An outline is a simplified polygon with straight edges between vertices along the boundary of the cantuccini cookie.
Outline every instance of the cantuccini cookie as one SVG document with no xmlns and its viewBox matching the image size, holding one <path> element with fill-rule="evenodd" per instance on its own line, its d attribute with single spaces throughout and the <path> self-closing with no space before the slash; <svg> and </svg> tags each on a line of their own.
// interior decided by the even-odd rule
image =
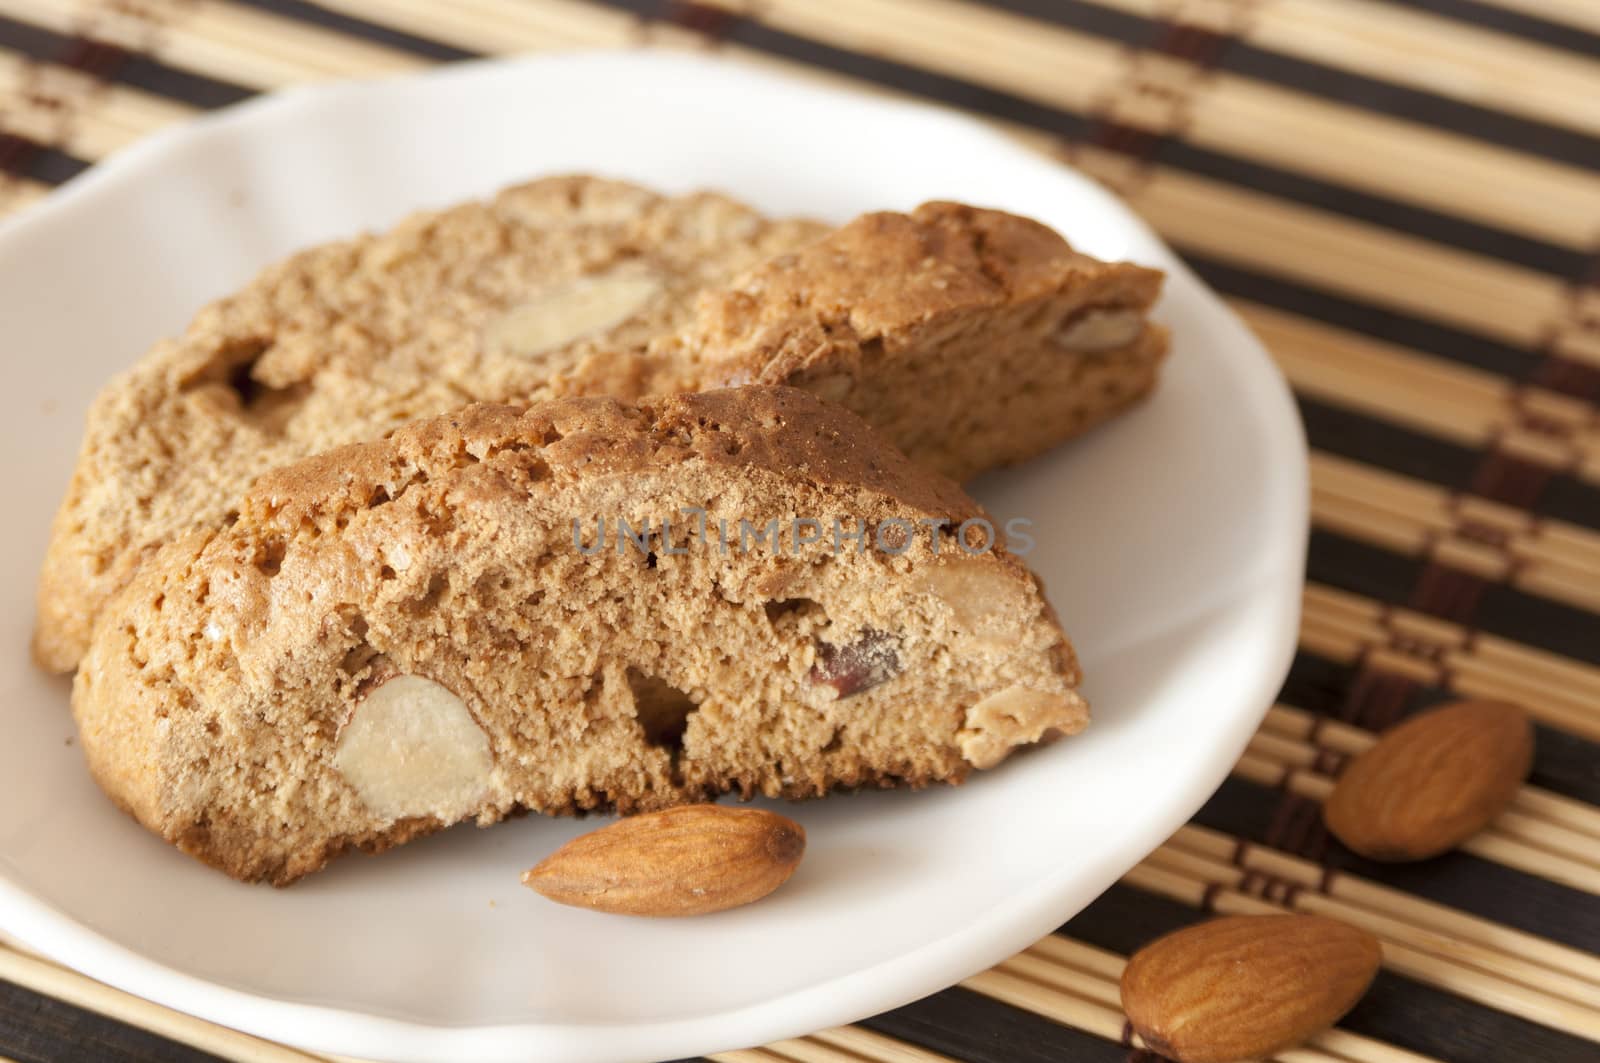
<svg viewBox="0 0 1600 1063">
<path fill-rule="evenodd" d="M 254 478 L 271 469 L 336 446 L 375 438 L 413 419 L 437 415 L 472 401 L 522 401 L 565 393 L 640 394 L 638 353 L 688 320 L 694 293 L 821 235 L 826 227 L 806 221 L 769 221 L 735 201 L 711 193 L 668 198 L 633 185 L 589 177 L 558 177 L 510 188 L 488 201 L 413 216 L 391 231 L 312 248 L 264 271 L 245 288 L 202 309 L 183 334 L 161 344 L 105 388 L 90 409 L 78 463 L 55 522 L 38 590 L 34 655 L 47 669 L 72 670 L 104 602 L 161 543 L 218 521 Z"/>
<path fill-rule="evenodd" d="M 379 850 L 464 819 L 487 825 L 516 811 L 650 810 L 726 792 L 808 798 L 836 787 L 956 781 L 1026 745 L 1085 725 L 1077 664 L 1035 577 L 1006 550 L 981 509 L 952 482 L 885 446 L 857 416 L 796 389 L 749 387 L 643 401 L 574 397 L 521 408 L 478 405 L 403 428 L 385 440 L 337 449 L 264 475 L 216 527 L 187 533 L 155 554 L 109 604 L 76 679 L 72 701 L 89 764 L 105 791 L 153 831 L 234 877 L 288 884 L 350 848 Z"/>
<path fill-rule="evenodd" d="M 1167 331 L 1147 318 L 1161 287 L 1162 273 L 1129 263 L 1105 263 L 1076 252 L 1054 231 L 1025 217 L 953 203 L 933 201 L 907 213 L 866 214 L 817 242 L 763 264 L 726 290 L 702 294 L 696 320 L 685 338 L 687 381 L 699 387 L 748 382 L 804 387 L 858 412 L 912 459 L 960 480 L 1035 456 L 1118 413 L 1151 391 L 1167 347 Z"/>
<path fill-rule="evenodd" d="M 1165 331 L 1146 318 L 1161 281 L 1157 271 L 1078 255 L 1051 229 L 1012 215 L 947 203 L 926 204 L 911 214 L 872 213 L 830 233 L 814 222 L 768 220 L 719 195 L 665 198 L 630 185 L 589 178 L 559 178 L 508 190 L 492 201 L 414 218 L 391 233 L 316 248 L 267 271 L 245 290 L 204 310 L 187 331 L 110 384 L 92 408 L 78 466 L 55 524 L 39 588 L 35 654 L 45 667 L 73 669 L 104 602 L 161 543 L 218 521 L 254 478 L 280 465 L 475 401 L 525 402 L 578 394 L 631 398 L 745 383 L 798 386 L 857 411 L 914 459 L 958 478 L 1026 458 L 1115 414 L 1150 390 L 1167 343 Z"/>
</svg>

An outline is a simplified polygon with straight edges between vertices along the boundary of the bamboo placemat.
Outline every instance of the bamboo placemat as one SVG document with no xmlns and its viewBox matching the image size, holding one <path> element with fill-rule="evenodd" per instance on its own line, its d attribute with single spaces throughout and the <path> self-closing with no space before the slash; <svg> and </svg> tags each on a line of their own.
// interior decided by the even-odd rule
<svg viewBox="0 0 1600 1063">
<path fill-rule="evenodd" d="M 1314 522 L 1300 651 L 1281 697 L 1230 778 L 1193 821 L 1057 934 L 954 989 L 853 1026 L 716 1058 L 744 1063 L 1107 1060 L 1142 1057 L 1119 1012 L 1115 980 L 1126 955 L 1157 934 L 1218 912 L 1323 911 L 1369 928 L 1385 941 L 1385 968 L 1369 997 L 1335 1030 L 1278 1059 L 1291 1063 L 1600 1059 L 1600 492 L 1600 2 L 1578 0 L 458 0 L 0 0 L 0 212 L 19 211 L 92 163 L 156 129 L 259 92 L 303 82 L 404 71 L 470 56 L 600 46 L 711 48 L 819 78 L 963 107 L 1107 182 L 1158 228 L 1263 337 L 1294 385 L 1313 445 Z M 1346 760 L 1393 720 L 1455 695 L 1495 695 L 1524 703 L 1540 722 L 1535 776 L 1507 815 L 1458 853 L 1419 866 L 1382 866 L 1352 856 L 1324 833 L 1317 806 Z M 0 948 L 0 1055 L 17 1059 L 301 1061 L 313 1057 L 158 1008 L 29 955 Z"/>
</svg>

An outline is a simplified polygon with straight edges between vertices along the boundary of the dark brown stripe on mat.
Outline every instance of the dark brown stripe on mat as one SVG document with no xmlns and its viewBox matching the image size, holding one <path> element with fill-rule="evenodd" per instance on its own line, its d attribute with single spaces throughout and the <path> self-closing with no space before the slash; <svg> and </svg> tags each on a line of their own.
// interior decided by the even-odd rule
<svg viewBox="0 0 1600 1063">
<path fill-rule="evenodd" d="M 969 1063 L 1059 1063 L 1063 1060 L 1092 1062 L 1125 1063 L 1124 1047 L 965 989 L 955 987 L 895 1010 L 864 1020 L 857 1025 Z"/>
<path fill-rule="evenodd" d="M 0 173 L 29 178 L 54 185 L 63 183 L 89 167 L 89 163 L 57 149 L 46 146 L 16 134 L 0 131 Z"/>
<path fill-rule="evenodd" d="M 1321 803 L 1283 789 L 1260 839 L 1262 843 L 1278 850 L 1322 864 L 1331 840 L 1322 822 Z"/>
<path fill-rule="evenodd" d="M 119 45 L 82 37 L 76 37 L 68 40 L 55 61 L 60 65 L 77 70 L 102 80 L 113 78 L 129 54 Z"/>
<path fill-rule="evenodd" d="M 239 101 L 253 94 L 247 88 L 166 66 L 146 55 L 125 53 L 115 72 L 115 82 L 154 94 L 209 109 Z M 40 61 L 53 62 L 68 50 L 74 38 L 0 16 L 0 45 Z"/>
<path fill-rule="evenodd" d="M 1302 650 L 1296 655 L 1279 700 L 1288 705 L 1321 716 L 1340 720 L 1370 731 L 1378 731 L 1406 717 L 1460 696 L 1450 691 L 1393 674 L 1364 671 L 1356 666 L 1330 661 Z M 1600 805 L 1600 744 L 1545 725 L 1537 725 L 1536 758 L 1530 783 L 1546 790 L 1594 805 Z M 1350 710 L 1359 705 L 1361 712 Z"/>
<path fill-rule="evenodd" d="M 1416 864 L 1382 864 L 1362 859 L 1330 837 L 1319 864 L 1587 951 L 1600 950 L 1600 906 L 1593 895 L 1459 851 Z M 1193 819 L 1198 824 L 1256 844 L 1269 845 L 1268 837 L 1275 829 L 1282 790 L 1231 776 Z"/>
<path fill-rule="evenodd" d="M 1585 252 L 1421 206 L 1385 198 L 1312 177 L 1209 150 L 1177 138 L 1167 140 L 1155 152 L 1153 162 L 1224 181 L 1261 194 L 1312 206 L 1326 211 L 1406 233 L 1555 276 L 1568 277 L 1585 267 L 1589 255 Z"/>
<path fill-rule="evenodd" d="M 1464 493 L 1473 492 L 1481 461 L 1480 451 L 1330 403 L 1299 394 L 1297 402 L 1314 449 Z M 1533 508 L 1539 515 L 1600 529 L 1600 486 L 1565 473 L 1551 473 Z"/>
<path fill-rule="evenodd" d="M 1288 675 L 1279 697 L 1280 701 L 1319 716 L 1337 717 L 1339 708 L 1354 677 L 1354 670 L 1348 665 L 1319 656 L 1304 649 L 1298 649 L 1294 657 Z"/>
<path fill-rule="evenodd" d="M 714 42 L 722 39 L 737 17 L 734 13 L 724 8 L 685 0 L 671 0 L 666 6 L 661 18 L 706 37 Z"/>
<path fill-rule="evenodd" d="M 1339 101 L 1371 111 L 1581 167 L 1592 168 L 1600 153 L 1600 138 L 1521 116 L 1508 114 L 1277 53 L 1241 41 L 1234 44 L 1219 64 L 1223 70 L 1302 91 L 1319 98 Z"/>
<path fill-rule="evenodd" d="M 1226 263 L 1179 245 L 1188 264 L 1219 291 L 1421 351 L 1433 356 L 1517 379 L 1526 379 L 1541 361 L 1536 354 L 1525 348 L 1323 290 L 1285 278 Z"/>
<path fill-rule="evenodd" d="M 984 6 L 1000 8 L 1089 35 L 1130 44 L 1142 48 L 1152 47 L 1161 33 L 1159 23 L 1127 12 L 1081 0 L 986 0 Z"/>
<path fill-rule="evenodd" d="M 113 76 L 126 60 L 128 54 L 120 47 L 91 39 L 35 32 L 24 26 L 16 36 L 36 52 L 27 53 L 31 59 L 49 62 L 103 80 Z M 4 112 L 0 109 L 0 172 L 33 179 L 54 185 L 62 183 L 86 169 L 89 164 L 61 150 L 3 129 Z M 74 116 L 72 108 L 77 101 L 61 99 L 43 90 L 36 76 L 38 68 L 30 65 L 24 68 L 19 94 L 31 99 L 35 106 L 52 109 L 62 128 L 69 128 Z M 19 25 L 8 21 L 0 30 Z"/>
<path fill-rule="evenodd" d="M 85 1061 L 104 1063 L 216 1063 L 218 1057 L 178 1044 L 160 1036 L 0 980 L 0 1051 L 20 1063 L 63 1063 Z"/>
<path fill-rule="evenodd" d="M 1416 8 L 1434 12 L 1460 22 L 1472 24 L 1504 34 L 1600 59 L 1600 36 L 1573 26 L 1540 18 L 1533 14 L 1475 0 L 1379 0 L 1400 7 Z"/>
<path fill-rule="evenodd" d="M 1170 118 L 1168 127 L 1158 131 L 1127 123 L 1118 118 L 1118 98 L 1103 102 L 1087 140 L 1089 144 L 1125 155 L 1137 164 L 1150 164 L 1168 143 L 1181 140 L 1188 127 L 1192 106 L 1188 94 L 1199 79 L 1185 81 L 1179 90 L 1149 77 L 1137 60 L 1128 65 L 1120 96 L 1161 100 Z M 1201 72 L 1213 68 L 1232 42 L 1229 36 L 1204 28 L 1165 19 L 1152 23 L 1154 37 L 1140 54 L 1166 55 L 1192 65 Z"/>
<path fill-rule="evenodd" d="M 343 33 L 361 39 L 384 45 L 422 57 L 439 61 L 448 61 L 474 57 L 479 54 L 452 45 L 416 35 L 375 22 L 328 9 L 303 0 L 230 0 L 235 4 L 259 9 Z"/>
<path fill-rule="evenodd" d="M 1530 383 L 1540 387 L 1592 401 L 1600 401 L 1600 366 L 1576 361 L 1553 354 L 1544 360 L 1534 371 Z M 1591 328 L 1600 330 L 1600 321 L 1589 323 Z"/>
<path fill-rule="evenodd" d="M 1087 117 L 1044 105 L 980 85 L 883 58 L 852 52 L 775 29 L 749 19 L 735 18 L 720 28 L 717 38 L 915 95 L 925 97 L 965 110 L 1044 130 L 1066 139 L 1081 139 L 1091 129 Z M 658 6 L 654 4 L 605 0 L 608 5 L 644 14 Z"/>
</svg>

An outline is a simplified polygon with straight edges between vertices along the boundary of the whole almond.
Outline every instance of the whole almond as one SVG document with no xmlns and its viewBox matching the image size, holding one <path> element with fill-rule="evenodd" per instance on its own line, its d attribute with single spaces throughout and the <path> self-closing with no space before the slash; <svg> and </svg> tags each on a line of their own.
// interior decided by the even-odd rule
<svg viewBox="0 0 1600 1063">
<path fill-rule="evenodd" d="M 1531 723 L 1525 711 L 1509 703 L 1470 699 L 1415 716 L 1389 731 L 1347 766 L 1324 805 L 1324 821 L 1335 836 L 1353 851 L 1375 860 L 1408 861 L 1425 859 L 1451 850 L 1491 822 L 1509 803 L 1531 770 L 1534 742 Z"/>
<path fill-rule="evenodd" d="M 747 904 L 766 896 L 788 879 L 798 865 L 805 849 L 805 830 L 791 819 L 768 811 L 699 804 L 630 817 L 570 841 L 522 876 L 523 883 L 558 903 L 607 912 L 647 916 L 678 916 L 704 914 Z"/>
<path fill-rule="evenodd" d="M 1371 934 L 1339 921 L 1318 916 L 1287 914 L 1223 917 L 1169 934 L 1138 951 L 1126 965 L 1121 980 L 1121 1001 L 1129 1021 L 1151 1050 L 1184 1063 L 1222 1063 L 1268 1056 L 1299 1043 L 1332 1025 L 1363 996 L 1378 971 L 1382 948 Z"/>
</svg>

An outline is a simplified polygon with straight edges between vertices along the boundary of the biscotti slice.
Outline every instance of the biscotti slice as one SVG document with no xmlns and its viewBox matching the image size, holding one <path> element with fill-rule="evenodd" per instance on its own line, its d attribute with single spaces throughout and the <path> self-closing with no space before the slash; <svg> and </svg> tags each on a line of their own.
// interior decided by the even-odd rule
<svg viewBox="0 0 1600 1063">
<path fill-rule="evenodd" d="M 644 347 L 687 323 L 697 291 L 726 284 L 741 271 L 820 236 L 827 227 L 801 220 L 771 221 L 727 197 L 706 193 L 669 198 L 634 185 L 588 177 L 559 177 L 508 189 L 491 200 L 413 216 L 392 231 L 314 247 L 264 271 L 242 290 L 203 309 L 180 337 L 161 344 L 105 388 L 90 410 L 79 460 L 55 524 L 38 588 L 35 657 L 48 670 L 71 671 L 87 644 L 94 618 L 105 601 L 159 545 L 219 519 L 257 475 L 332 447 L 379 437 L 408 421 L 443 413 L 472 401 L 521 402 L 573 393 L 639 395 Z"/>
<path fill-rule="evenodd" d="M 648 810 L 731 792 L 803 798 L 843 787 L 958 781 L 1023 746 L 1086 724 L 1076 661 L 1034 576 L 998 542 L 1004 535 L 953 482 L 911 464 L 853 415 L 796 389 L 749 387 L 628 404 L 601 398 L 558 400 L 526 410 L 480 405 L 404 428 L 388 440 L 336 450 L 264 476 L 228 519 L 163 548 L 110 604 L 76 678 L 72 701 L 88 763 L 104 789 L 151 830 L 237 878 L 289 883 L 351 847 L 376 851 L 464 819 L 487 825 L 515 811 Z"/>
<path fill-rule="evenodd" d="M 490 202 L 416 217 L 392 233 L 316 248 L 266 272 L 245 290 L 204 310 L 180 339 L 159 348 L 106 388 L 91 411 L 78 465 L 55 523 L 39 585 L 35 657 L 53 671 L 73 669 L 103 603 L 159 545 L 218 520 L 255 477 L 283 464 L 475 401 L 526 402 L 579 393 L 629 398 L 751 382 L 800 386 L 859 412 L 914 458 L 958 478 L 1028 457 L 1115 414 L 1149 390 L 1166 344 L 1164 331 L 1144 319 L 1161 274 L 1125 263 L 1105 264 L 1079 254 L 1043 225 L 1000 212 L 938 203 L 904 214 L 870 214 L 830 234 L 814 222 L 765 220 L 738 203 L 710 194 L 673 198 L 595 178 L 560 178 L 508 190 Z"/>
<path fill-rule="evenodd" d="M 1124 262 L 1106 263 L 1076 252 L 1055 231 L 1024 217 L 947 202 L 931 202 L 910 213 L 870 213 L 796 252 L 777 256 L 723 291 L 702 295 L 697 317 L 682 340 L 697 388 L 749 382 L 802 387 L 857 411 L 911 458 L 958 480 L 1030 458 L 1112 417 L 1151 391 L 1168 345 L 1166 330 L 1147 318 L 1162 282 L 1161 272 Z"/>
</svg>

